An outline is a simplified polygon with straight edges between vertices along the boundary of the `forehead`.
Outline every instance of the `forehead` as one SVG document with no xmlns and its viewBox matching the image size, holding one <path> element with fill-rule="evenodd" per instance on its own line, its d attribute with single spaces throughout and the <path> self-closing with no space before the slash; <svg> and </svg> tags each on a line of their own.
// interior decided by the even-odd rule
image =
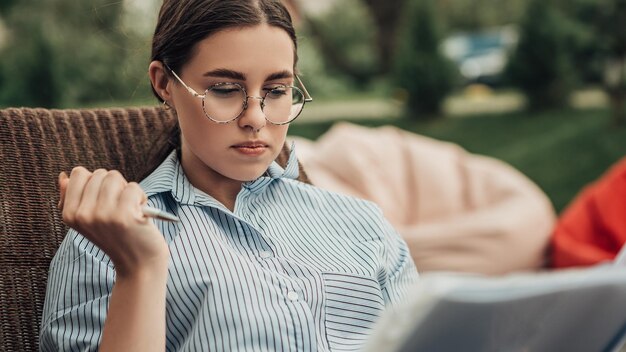
<svg viewBox="0 0 626 352">
<path fill-rule="evenodd" d="M 295 56 L 295 47 L 288 33 L 283 29 L 265 24 L 255 26 L 226 29 L 218 32 L 198 42 L 191 58 L 183 70 L 190 74 L 199 74 L 217 69 L 228 69 L 241 72 L 252 78 L 256 75 L 260 76 L 280 71 L 293 71 Z"/>
</svg>

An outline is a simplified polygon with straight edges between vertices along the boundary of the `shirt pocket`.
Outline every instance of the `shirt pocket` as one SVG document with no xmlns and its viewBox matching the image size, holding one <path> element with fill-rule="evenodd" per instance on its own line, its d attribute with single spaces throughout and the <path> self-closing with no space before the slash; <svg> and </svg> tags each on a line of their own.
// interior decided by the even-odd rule
<svg viewBox="0 0 626 352">
<path fill-rule="evenodd" d="M 385 306 L 380 286 L 376 279 L 352 274 L 322 273 L 326 298 L 325 310 L 326 316 L 325 320 L 327 340 L 331 350 L 361 350 L 370 333 L 372 328 L 383 311 Z"/>
</svg>

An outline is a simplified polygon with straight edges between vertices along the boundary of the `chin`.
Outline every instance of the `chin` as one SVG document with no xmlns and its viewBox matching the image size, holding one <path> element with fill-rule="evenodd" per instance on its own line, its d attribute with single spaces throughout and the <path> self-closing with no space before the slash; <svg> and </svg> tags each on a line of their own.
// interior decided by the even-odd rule
<svg viewBox="0 0 626 352">
<path fill-rule="evenodd" d="M 220 171 L 217 172 L 228 178 L 241 182 L 246 182 L 253 181 L 265 174 L 274 159 L 269 160 L 258 160 L 255 162 L 246 162 L 240 163 L 236 162 L 228 165 Z"/>
<path fill-rule="evenodd" d="M 237 175 L 233 175 L 233 177 L 230 177 L 238 181 L 245 182 L 253 181 L 257 179 L 263 175 L 267 169 L 267 168 L 262 169 L 264 170 L 251 170 L 248 172 L 239 172 Z"/>
</svg>

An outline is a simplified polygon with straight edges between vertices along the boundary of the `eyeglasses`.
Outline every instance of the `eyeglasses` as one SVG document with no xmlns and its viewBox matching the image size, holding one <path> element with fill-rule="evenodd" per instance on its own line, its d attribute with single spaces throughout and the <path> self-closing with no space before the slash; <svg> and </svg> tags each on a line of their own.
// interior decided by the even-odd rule
<svg viewBox="0 0 626 352">
<path fill-rule="evenodd" d="M 260 105 L 267 121 L 276 125 L 285 125 L 296 119 L 302 111 L 306 102 L 312 102 L 312 98 L 297 75 L 295 75 L 295 79 L 302 89 L 294 86 L 280 84 L 264 89 L 265 93 L 262 97 L 258 96 L 249 96 L 243 86 L 238 83 L 223 82 L 215 84 L 206 89 L 204 94 L 200 94 L 184 83 L 176 73 L 166 65 L 166 67 L 191 95 L 202 100 L 203 110 L 207 118 L 217 123 L 224 124 L 236 120 L 248 107 L 248 99 L 260 99 Z"/>
</svg>

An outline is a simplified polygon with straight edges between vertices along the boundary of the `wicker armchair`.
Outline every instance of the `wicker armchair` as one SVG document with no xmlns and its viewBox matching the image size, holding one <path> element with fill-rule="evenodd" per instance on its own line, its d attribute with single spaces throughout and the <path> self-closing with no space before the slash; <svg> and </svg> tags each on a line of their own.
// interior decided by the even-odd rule
<svg viewBox="0 0 626 352">
<path fill-rule="evenodd" d="M 49 264 L 67 230 L 61 219 L 57 208 L 58 192 L 56 181 L 59 171 L 69 171 L 73 166 L 82 165 L 90 169 L 100 168 L 117 169 L 130 180 L 138 180 L 156 167 L 172 149 L 168 144 L 169 133 L 175 126 L 174 113 L 160 108 L 92 109 L 88 110 L 55 110 L 20 108 L 8 108 L 0 111 L 0 351 L 33 351 L 38 349 L 38 337 L 40 320 L 44 298 Z M 288 151 L 285 146 L 277 161 L 283 165 L 286 161 Z M 300 180 L 307 182 L 305 173 L 300 169 Z"/>
</svg>

